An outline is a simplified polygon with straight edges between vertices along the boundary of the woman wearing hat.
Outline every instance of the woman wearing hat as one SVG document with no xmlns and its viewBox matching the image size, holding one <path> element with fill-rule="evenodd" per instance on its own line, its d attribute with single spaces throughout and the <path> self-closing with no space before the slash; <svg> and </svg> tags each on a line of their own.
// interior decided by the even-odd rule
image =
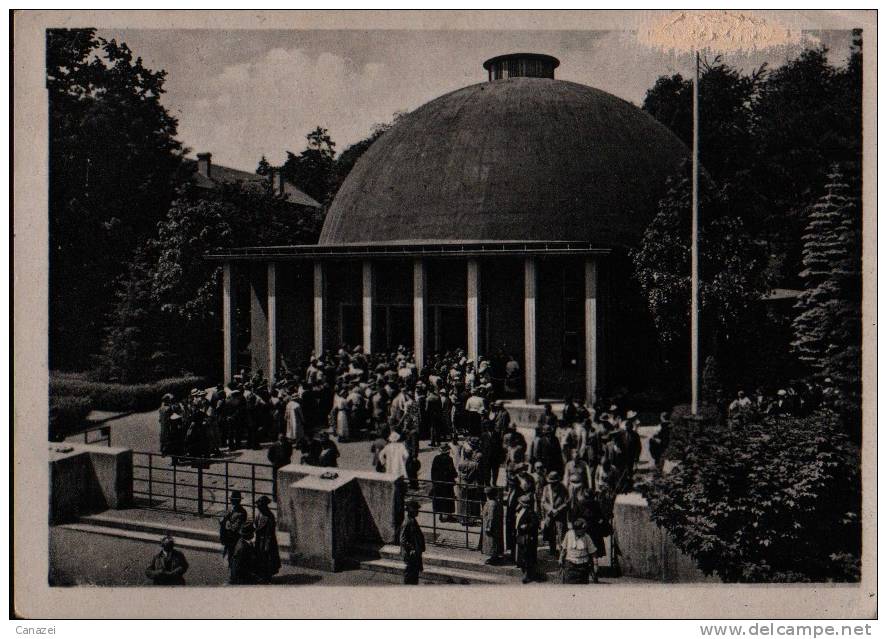
<svg viewBox="0 0 887 639">
<path fill-rule="evenodd" d="M 586 531 L 586 523 L 584 519 L 580 518 L 573 522 L 573 528 L 567 531 L 563 538 L 561 545 L 560 560 L 563 584 L 588 584 L 590 574 L 596 584 L 598 582 L 595 568 L 596 564 L 595 556 L 597 549 L 593 541 Z"/>
<path fill-rule="evenodd" d="M 271 501 L 268 496 L 262 495 L 255 502 L 258 509 L 254 522 L 255 530 L 255 549 L 256 563 L 255 572 L 261 582 L 266 583 L 270 582 L 272 576 L 280 570 L 281 563 L 276 535 L 276 520 L 269 507 Z"/>
</svg>

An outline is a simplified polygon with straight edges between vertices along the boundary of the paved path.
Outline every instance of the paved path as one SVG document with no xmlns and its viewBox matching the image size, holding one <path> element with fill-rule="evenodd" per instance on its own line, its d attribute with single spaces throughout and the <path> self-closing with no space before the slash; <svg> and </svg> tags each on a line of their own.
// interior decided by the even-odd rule
<svg viewBox="0 0 887 639">
<path fill-rule="evenodd" d="M 159 452 L 159 424 L 156 411 L 142 413 L 134 413 L 107 420 L 105 424 L 111 428 L 111 441 L 113 446 L 118 446 L 144 452 Z M 372 468 L 371 441 L 359 441 L 338 444 L 340 454 L 339 463 L 340 467 L 358 470 L 368 470 Z M 267 449 L 270 444 L 264 444 L 261 450 L 240 450 L 230 455 L 226 455 L 226 459 L 267 464 Z M 420 479 L 430 479 L 431 462 L 437 451 L 424 440 L 420 453 L 421 468 L 419 475 Z M 638 430 L 644 443 L 652 434 L 656 427 L 643 426 Z M 641 464 L 645 465 L 652 462 L 645 442 L 642 451 Z M 504 469 L 499 474 L 499 484 L 504 486 Z M 82 435 L 69 438 L 73 441 L 82 441 Z M 103 412 L 102 417 L 106 419 L 113 416 Z"/>
<path fill-rule="evenodd" d="M 49 584 L 56 586 L 91 585 L 102 586 L 142 586 L 150 584 L 143 571 L 159 548 L 156 544 L 52 527 L 50 531 L 50 559 Z M 401 576 L 365 570 L 354 570 L 332 573 L 285 565 L 272 581 L 272 585 L 381 585 L 402 583 Z M 186 575 L 186 585 L 223 585 L 227 576 L 227 568 L 221 554 L 188 549 L 184 551 L 190 567 Z"/>
</svg>

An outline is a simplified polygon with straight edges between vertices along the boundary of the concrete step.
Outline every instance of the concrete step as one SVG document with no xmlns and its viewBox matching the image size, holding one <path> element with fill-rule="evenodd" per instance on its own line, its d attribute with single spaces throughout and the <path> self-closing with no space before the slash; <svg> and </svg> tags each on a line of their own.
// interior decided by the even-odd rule
<svg viewBox="0 0 887 639">
<path fill-rule="evenodd" d="M 58 528 L 113 537 L 147 542 L 158 545 L 158 537 L 156 533 L 125 529 L 120 527 L 104 526 L 88 523 L 61 524 Z M 176 536 L 176 546 L 180 548 L 217 553 L 221 553 L 220 544 L 198 539 L 194 539 L 183 536 Z"/>
<path fill-rule="evenodd" d="M 131 532 L 140 536 L 131 538 L 142 539 L 141 535 L 157 543 L 161 537 L 168 534 L 174 537 L 178 545 L 181 540 L 190 540 L 196 542 L 203 542 L 211 544 L 215 550 L 221 550 L 217 529 L 210 529 L 172 524 L 168 522 L 131 518 L 120 516 L 119 511 L 115 514 L 99 513 L 81 516 L 78 523 L 92 526 Z M 277 531 L 277 537 L 279 549 L 282 554 L 289 551 L 290 537 L 287 532 Z"/>
<path fill-rule="evenodd" d="M 420 580 L 429 582 L 453 584 L 475 584 L 498 585 L 514 583 L 514 578 L 506 575 L 498 575 L 443 566 L 431 565 L 425 562 L 423 571 L 420 575 Z M 401 559 L 377 558 L 360 558 L 355 560 L 360 568 L 385 573 L 402 575 L 404 570 L 404 563 Z"/>
<path fill-rule="evenodd" d="M 519 577 L 523 574 L 516 566 L 507 564 L 495 566 L 485 564 L 486 557 L 480 553 L 465 550 L 436 548 L 428 545 L 423 556 L 423 564 L 427 567 L 431 566 L 506 577 Z M 363 546 L 356 549 L 358 553 L 371 556 L 374 552 L 378 553 L 379 558 L 400 562 L 400 548 L 392 544 L 388 544 L 374 550 L 372 547 Z"/>
</svg>

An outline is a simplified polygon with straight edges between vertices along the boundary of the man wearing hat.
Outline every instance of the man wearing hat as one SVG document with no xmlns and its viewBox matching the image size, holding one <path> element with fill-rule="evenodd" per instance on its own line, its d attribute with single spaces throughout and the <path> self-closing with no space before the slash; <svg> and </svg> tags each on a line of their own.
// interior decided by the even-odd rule
<svg viewBox="0 0 887 639">
<path fill-rule="evenodd" d="M 586 522 L 582 517 L 574 521 L 572 529 L 567 531 L 562 539 L 560 557 L 560 562 L 562 573 L 562 584 L 587 584 L 589 580 L 589 574 L 593 575 L 594 583 L 598 582 L 595 568 L 596 560 L 595 555 L 598 549 L 586 531 Z"/>
<path fill-rule="evenodd" d="M 185 585 L 184 575 L 189 566 L 187 561 L 182 553 L 174 548 L 174 539 L 168 535 L 161 539 L 161 550 L 154 557 L 146 569 L 146 576 L 151 579 L 154 585 Z"/>
<path fill-rule="evenodd" d="M 246 511 L 241 504 L 241 494 L 239 490 L 233 490 L 230 495 L 231 507 L 219 522 L 220 540 L 223 546 L 223 557 L 228 557 L 229 563 L 235 546 L 240 538 L 240 529 L 247 520 L 247 515 Z"/>
<path fill-rule="evenodd" d="M 440 444 L 439 453 L 433 458 L 431 470 L 432 489 L 431 487 L 432 508 L 435 513 L 439 513 L 441 522 L 447 522 L 452 521 L 455 510 L 455 497 L 454 485 L 458 476 L 451 454 L 449 443 Z"/>
<path fill-rule="evenodd" d="M 403 583 L 409 585 L 417 585 L 419 581 L 419 573 L 423 571 L 422 555 L 425 550 L 425 539 L 417 520 L 420 505 L 417 501 L 411 500 L 406 505 L 407 519 L 401 530 L 399 539 L 401 556 L 405 563 Z"/>
<path fill-rule="evenodd" d="M 536 575 L 537 551 L 539 527 L 539 519 L 535 512 L 533 504 L 534 500 L 531 494 L 524 494 L 519 497 L 515 523 L 515 559 L 517 566 L 521 568 L 523 575 L 522 583 L 526 584 L 534 580 Z"/>
<path fill-rule="evenodd" d="M 503 552 L 503 509 L 498 497 L 498 489 L 492 486 L 486 486 L 485 491 L 486 500 L 482 509 L 481 516 L 482 521 L 481 550 L 487 557 L 486 564 L 495 565 L 500 563 Z"/>
<path fill-rule="evenodd" d="M 554 556 L 562 539 L 567 527 L 567 510 L 569 503 L 569 496 L 567 490 L 561 482 L 561 475 L 556 471 L 550 471 L 547 476 L 547 482 L 541 496 L 541 506 L 543 517 L 542 525 L 544 538 L 548 541 L 550 554 Z"/>
<path fill-rule="evenodd" d="M 252 522 L 247 521 L 241 526 L 239 538 L 234 547 L 229 560 L 229 572 L 228 585 L 240 585 L 257 583 L 260 579 L 256 572 L 256 557 L 255 548 L 252 542 L 255 530 Z"/>
</svg>

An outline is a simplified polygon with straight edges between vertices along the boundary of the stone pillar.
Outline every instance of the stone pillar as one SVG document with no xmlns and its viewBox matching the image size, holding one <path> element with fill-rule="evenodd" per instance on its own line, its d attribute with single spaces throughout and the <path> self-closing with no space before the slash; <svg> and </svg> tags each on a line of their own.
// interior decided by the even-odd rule
<svg viewBox="0 0 887 639">
<path fill-rule="evenodd" d="M 480 290 L 480 264 L 476 258 L 470 258 L 467 263 L 467 301 L 466 305 L 467 327 L 467 356 L 477 364 L 479 352 L 480 310 L 479 306 Z"/>
<path fill-rule="evenodd" d="M 268 348 L 270 343 L 268 333 L 269 325 L 269 293 L 267 289 L 268 279 L 268 272 L 267 265 L 259 262 L 245 264 L 249 277 L 250 303 L 250 367 L 252 371 L 261 370 L 266 373 L 268 372 L 269 353 Z"/>
<path fill-rule="evenodd" d="M 586 390 L 585 394 L 586 404 L 589 408 L 594 404 L 597 386 L 597 325 L 598 267 L 596 260 L 589 257 L 585 262 L 585 352 Z"/>
<path fill-rule="evenodd" d="M 223 350 L 224 372 L 224 383 L 228 383 L 232 380 L 236 365 L 237 345 L 236 300 L 237 295 L 233 269 L 233 265 L 227 261 L 223 266 L 223 327 L 224 341 Z"/>
<path fill-rule="evenodd" d="M 536 375 L 537 371 L 536 348 L 536 297 L 537 279 L 536 258 L 529 257 L 524 260 L 524 345 L 525 393 L 527 403 L 536 403 L 537 397 Z"/>
<path fill-rule="evenodd" d="M 267 378 L 273 384 L 277 379 L 277 315 L 276 292 L 277 288 L 276 267 L 275 263 L 269 262 L 267 266 L 267 297 L 268 295 L 267 310 L 268 360 Z"/>
<path fill-rule="evenodd" d="M 371 260 L 365 260 L 362 265 L 362 334 L 364 353 L 371 353 L 373 350 L 373 327 L 372 323 L 373 311 L 374 284 L 373 267 Z"/>
<path fill-rule="evenodd" d="M 413 265 L 413 315 L 414 353 L 416 365 L 420 372 L 424 366 L 425 310 L 426 286 L 426 272 L 424 262 L 420 259 L 415 259 Z"/>
<path fill-rule="evenodd" d="M 314 350 L 315 356 L 321 356 L 324 351 L 324 333 L 323 329 L 324 317 L 324 293 L 325 285 L 323 263 L 318 261 L 314 263 L 313 270 L 314 312 Z"/>
</svg>

